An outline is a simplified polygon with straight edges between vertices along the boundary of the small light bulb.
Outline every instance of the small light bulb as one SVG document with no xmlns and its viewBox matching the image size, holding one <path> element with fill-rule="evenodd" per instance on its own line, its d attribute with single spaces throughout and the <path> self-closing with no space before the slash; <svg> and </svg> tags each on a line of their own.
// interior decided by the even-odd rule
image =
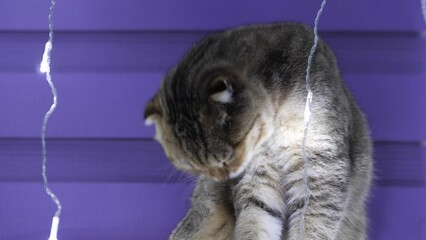
<svg viewBox="0 0 426 240">
<path fill-rule="evenodd" d="M 50 230 L 50 235 L 48 240 L 57 240 L 57 236 L 59 221 L 59 217 L 55 216 L 54 216 L 52 220 L 51 231 Z"/>
<path fill-rule="evenodd" d="M 43 73 L 50 73 L 50 53 L 52 49 L 52 44 L 49 40 L 45 45 L 45 49 L 43 54 L 42 61 L 40 65 L 40 72 Z"/>
</svg>

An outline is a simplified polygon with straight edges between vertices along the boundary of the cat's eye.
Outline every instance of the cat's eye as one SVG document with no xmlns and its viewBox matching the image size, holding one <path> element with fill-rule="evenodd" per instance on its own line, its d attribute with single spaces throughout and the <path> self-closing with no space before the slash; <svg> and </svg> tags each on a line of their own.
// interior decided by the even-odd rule
<svg viewBox="0 0 426 240">
<path fill-rule="evenodd" d="M 228 89 L 228 83 L 229 85 L 227 78 L 221 77 L 214 79 L 213 81 L 211 85 L 210 84 L 209 93 L 208 91 L 209 95 L 211 95 L 217 93 L 222 92 Z"/>
<path fill-rule="evenodd" d="M 216 102 L 223 103 L 228 103 L 232 101 L 233 90 L 232 86 L 229 81 L 229 80 L 223 77 L 219 77 L 214 80 L 213 81 L 209 88 L 208 93 L 211 99 Z"/>
</svg>

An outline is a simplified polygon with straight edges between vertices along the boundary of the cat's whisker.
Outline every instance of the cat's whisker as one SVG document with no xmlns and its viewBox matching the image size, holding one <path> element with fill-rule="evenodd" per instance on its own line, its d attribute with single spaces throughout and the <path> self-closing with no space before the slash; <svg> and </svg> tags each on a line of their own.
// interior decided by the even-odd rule
<svg viewBox="0 0 426 240">
<path fill-rule="evenodd" d="M 167 168 L 168 175 L 166 179 L 162 182 L 162 186 L 164 187 L 169 183 L 173 183 L 173 179 L 177 177 L 175 176 L 181 172 L 176 171 L 172 166 L 167 166 L 168 170 Z"/>
</svg>

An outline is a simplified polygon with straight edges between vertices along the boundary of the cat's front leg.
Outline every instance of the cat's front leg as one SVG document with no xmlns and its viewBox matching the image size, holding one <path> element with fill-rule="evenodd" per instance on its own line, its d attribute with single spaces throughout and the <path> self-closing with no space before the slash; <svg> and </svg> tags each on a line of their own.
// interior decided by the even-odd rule
<svg viewBox="0 0 426 240">
<path fill-rule="evenodd" d="M 286 231 L 288 240 L 297 240 L 301 239 L 312 240 L 336 240 L 342 223 L 347 202 L 348 182 L 347 162 L 341 158 L 322 157 L 322 154 L 316 154 L 310 157 L 311 163 L 308 169 L 309 200 L 304 218 L 304 230 L 301 231 L 301 224 L 302 213 L 305 202 L 305 186 L 303 183 L 303 164 L 302 160 L 295 164 L 292 172 L 287 174 L 286 179 L 286 198 L 288 209 L 288 225 L 289 229 Z"/>
<path fill-rule="evenodd" d="M 235 222 L 232 203 L 229 197 L 230 194 L 228 185 L 225 183 L 215 182 L 211 180 L 200 177 L 192 195 L 192 204 L 190 209 L 183 220 L 178 225 L 171 235 L 169 240 L 231 240 Z"/>
<path fill-rule="evenodd" d="M 234 187 L 233 192 L 234 203 L 236 214 L 236 225 L 233 240 L 281 240 L 284 215 L 285 204 L 282 193 L 282 188 L 281 179 L 279 173 L 270 166 L 264 165 L 260 165 L 253 169 L 248 169 L 244 175 Z"/>
</svg>

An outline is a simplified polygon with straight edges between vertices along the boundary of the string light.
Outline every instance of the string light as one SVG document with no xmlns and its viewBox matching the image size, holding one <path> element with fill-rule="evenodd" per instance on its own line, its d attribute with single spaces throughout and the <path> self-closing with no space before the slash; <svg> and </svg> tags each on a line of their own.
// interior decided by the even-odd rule
<svg viewBox="0 0 426 240">
<path fill-rule="evenodd" d="M 53 45 L 53 16 L 56 0 L 51 0 L 49 11 L 49 38 L 45 45 L 42 61 L 40 64 L 40 72 L 46 74 L 46 80 L 50 86 L 53 97 L 53 102 L 49 110 L 45 115 L 43 119 L 41 131 L 42 155 L 42 174 L 44 186 L 46 193 L 51 197 L 53 202 L 57 205 L 57 210 L 52 220 L 50 235 L 48 240 L 57 240 L 57 235 L 59 223 L 59 219 L 62 211 L 62 206 L 58 198 L 49 187 L 46 172 L 47 151 L 45 138 L 46 134 L 46 129 L 48 121 L 50 117 L 55 110 L 57 106 L 57 91 L 53 83 L 52 78 L 50 73 L 51 53 Z"/>
<path fill-rule="evenodd" d="M 310 191 L 308 183 L 308 169 L 309 163 L 308 158 L 306 152 L 306 143 L 311 114 L 311 105 L 313 94 L 310 84 L 310 73 L 312 62 L 313 56 L 316 50 L 318 42 L 318 27 L 319 19 L 324 8 L 327 0 L 323 0 L 320 8 L 317 13 L 315 20 L 314 29 L 314 43 L 312 47 L 308 58 L 308 62 L 306 70 L 306 76 L 305 80 L 306 84 L 307 95 L 304 113 L 304 128 L 302 144 L 302 152 L 304 163 L 303 181 L 305 194 L 304 199 L 304 205 L 301 212 L 300 227 L 300 235 L 301 239 L 305 240 L 305 217 L 307 209 L 309 203 L 309 199 Z"/>
</svg>

